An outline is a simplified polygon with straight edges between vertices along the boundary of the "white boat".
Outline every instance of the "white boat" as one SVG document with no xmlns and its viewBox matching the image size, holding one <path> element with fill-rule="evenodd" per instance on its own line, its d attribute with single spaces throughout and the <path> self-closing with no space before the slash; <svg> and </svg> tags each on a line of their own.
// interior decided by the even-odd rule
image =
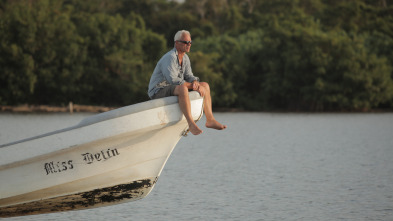
<svg viewBox="0 0 393 221">
<path fill-rule="evenodd" d="M 146 196 L 153 188 L 168 158 L 181 137 L 187 133 L 188 125 L 179 107 L 177 97 L 175 96 L 145 102 L 125 107 L 88 117 L 75 126 L 23 140 L 0 146 L 0 217 L 20 216 L 90 208 L 115 204 L 140 199 Z M 203 98 L 196 92 L 190 92 L 190 98 L 193 118 L 196 122 L 203 116 Z"/>
</svg>

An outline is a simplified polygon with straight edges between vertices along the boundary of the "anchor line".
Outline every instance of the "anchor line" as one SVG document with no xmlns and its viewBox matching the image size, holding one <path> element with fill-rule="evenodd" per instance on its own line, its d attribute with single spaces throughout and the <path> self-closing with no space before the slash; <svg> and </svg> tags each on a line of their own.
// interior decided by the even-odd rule
<svg viewBox="0 0 393 221">
<path fill-rule="evenodd" d="M 204 102 L 204 97 L 202 97 L 202 106 L 201 111 L 199 116 L 195 121 L 195 123 L 199 121 L 202 117 L 203 116 Z M 182 136 L 187 137 L 189 132 L 189 127 L 187 126 L 185 130 L 182 132 Z"/>
</svg>

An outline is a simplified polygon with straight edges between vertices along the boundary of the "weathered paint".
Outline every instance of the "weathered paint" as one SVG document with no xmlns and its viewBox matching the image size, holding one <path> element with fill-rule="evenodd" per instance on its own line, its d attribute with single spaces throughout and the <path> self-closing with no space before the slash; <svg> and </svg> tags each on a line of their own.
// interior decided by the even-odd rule
<svg viewBox="0 0 393 221">
<path fill-rule="evenodd" d="M 73 210 L 85 209 L 119 203 L 122 201 L 129 201 L 141 199 L 150 192 L 156 182 L 157 178 L 153 180 L 151 179 L 138 180 L 131 183 L 118 185 L 99 189 L 95 189 L 91 191 L 47 199 L 0 208 L 0 217 L 8 217 L 30 215 L 48 213 L 59 212 Z"/>
</svg>

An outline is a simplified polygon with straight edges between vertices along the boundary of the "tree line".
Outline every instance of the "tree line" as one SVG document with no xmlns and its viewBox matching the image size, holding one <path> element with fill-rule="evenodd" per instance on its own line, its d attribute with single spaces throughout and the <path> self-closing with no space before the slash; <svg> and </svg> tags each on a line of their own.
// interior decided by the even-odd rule
<svg viewBox="0 0 393 221">
<path fill-rule="evenodd" d="M 393 0 L 193 0 L 186 0 L 182 3 L 165 0 L 84 0 L 0 0 L 0 105 L 39 104 L 64 105 L 71 101 L 79 104 L 121 106 L 148 100 L 147 88 L 150 77 L 157 62 L 173 45 L 173 37 L 177 30 L 185 29 L 191 32 L 193 44 L 189 54 L 194 74 L 211 85 L 214 107 L 237 108 L 255 111 L 285 110 L 290 111 L 365 111 L 377 108 L 393 108 Z"/>
</svg>

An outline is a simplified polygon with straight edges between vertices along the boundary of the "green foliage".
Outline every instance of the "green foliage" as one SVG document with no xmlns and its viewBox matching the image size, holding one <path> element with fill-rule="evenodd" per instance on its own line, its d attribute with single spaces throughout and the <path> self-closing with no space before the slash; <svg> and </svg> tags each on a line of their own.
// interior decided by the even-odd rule
<svg viewBox="0 0 393 221">
<path fill-rule="evenodd" d="M 281 39 L 277 44 L 261 44 L 266 45 L 260 53 L 266 53 L 266 60 L 260 61 L 260 65 L 265 68 L 264 77 L 261 83 L 263 91 L 261 103 L 266 107 L 296 110 L 352 110 L 369 109 L 391 99 L 391 95 L 393 83 L 390 77 L 391 67 L 385 59 L 381 59 L 374 55 L 367 52 L 363 46 L 362 39 L 352 39 L 343 33 L 321 33 L 306 29 L 289 31 L 277 28 L 273 36 L 269 36 L 265 39 Z"/>
<path fill-rule="evenodd" d="M 222 107 L 226 107 L 230 104 L 233 103 L 236 97 L 236 94 L 233 89 L 233 85 L 231 81 L 225 76 L 220 72 L 219 57 L 220 57 L 218 53 L 213 53 L 205 54 L 200 51 L 190 53 L 190 59 L 192 60 L 192 64 L 193 70 L 197 70 L 198 76 L 200 77 L 201 81 L 208 82 L 211 89 L 211 94 L 214 99 L 214 103 L 218 106 Z"/>
<path fill-rule="evenodd" d="M 144 21 L 139 15 L 130 14 L 126 19 L 119 15 L 111 15 L 100 12 L 89 13 L 85 12 L 74 13 L 74 8 L 68 4 L 64 6 L 61 1 L 39 1 L 28 4 L 24 1 L 9 3 L 1 14 L 2 19 L 1 32 L 1 46 L 2 56 L 0 62 L 2 66 L 1 75 L 1 102 L 7 104 L 25 103 L 64 104 L 70 101 L 87 104 L 124 105 L 129 103 L 142 101 L 148 99 L 145 90 L 149 80 L 149 76 L 153 68 L 151 64 L 165 51 L 165 40 L 159 35 L 145 29 Z M 144 52 L 149 50 L 149 54 Z"/>
<path fill-rule="evenodd" d="M 357 1 L 325 0 L 209 0 L 187 0 L 183 3 L 164 0 L 149 0 L 145 1 L 129 0 L 110 1 L 106 0 L 55 0 L 17 1 L 5 0 L 0 2 L 0 104 L 38 103 L 43 104 L 64 104 L 70 101 L 83 104 L 114 105 L 126 105 L 148 99 L 146 93 L 148 82 L 155 65 L 162 55 L 173 46 L 173 37 L 176 31 L 186 29 L 190 31 L 194 42 L 190 56 L 194 74 L 211 85 L 214 107 L 234 107 L 252 110 L 334 111 L 341 110 L 369 110 L 382 107 L 393 108 L 393 0 L 361 0 Z"/>
</svg>

